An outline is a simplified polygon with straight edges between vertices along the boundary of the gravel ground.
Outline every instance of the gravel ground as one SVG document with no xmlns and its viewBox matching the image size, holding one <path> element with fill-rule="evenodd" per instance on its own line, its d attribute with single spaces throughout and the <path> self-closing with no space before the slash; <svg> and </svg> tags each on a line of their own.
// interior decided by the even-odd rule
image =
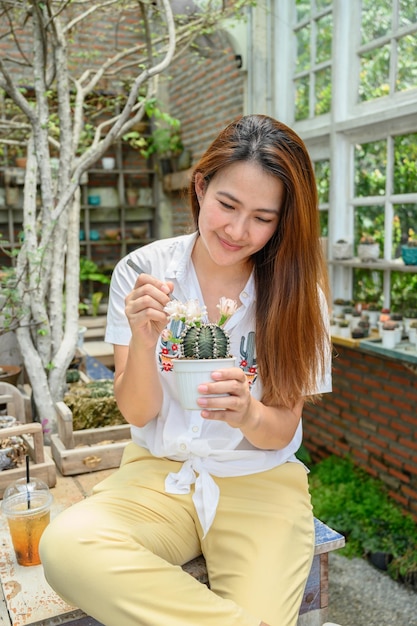
<svg viewBox="0 0 417 626">
<path fill-rule="evenodd" d="M 329 608 L 328 621 L 344 626 L 417 626 L 417 593 L 396 582 L 385 573 L 380 571 L 363 559 L 349 559 L 335 553 L 329 553 Z"/>
</svg>

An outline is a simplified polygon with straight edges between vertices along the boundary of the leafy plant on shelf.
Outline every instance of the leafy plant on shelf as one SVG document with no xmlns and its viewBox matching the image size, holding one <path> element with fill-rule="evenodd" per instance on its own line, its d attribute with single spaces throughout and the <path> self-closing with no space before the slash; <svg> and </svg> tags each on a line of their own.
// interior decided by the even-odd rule
<svg viewBox="0 0 417 626">
<path fill-rule="evenodd" d="M 199 300 L 191 300 L 184 303 L 177 300 L 170 301 L 165 309 L 171 322 L 182 322 L 183 326 L 179 335 L 175 338 L 180 347 L 180 358 L 191 359 L 212 359 L 229 357 L 230 339 L 228 334 L 222 327 L 235 312 L 237 308 L 236 301 L 222 297 L 217 305 L 220 315 L 218 323 L 203 322 L 202 318 L 208 314 L 205 306 L 201 307 Z M 172 332 L 169 328 L 164 330 L 162 336 L 164 341 L 173 341 Z"/>
<path fill-rule="evenodd" d="M 410 228 L 408 232 L 408 236 L 407 245 L 409 248 L 413 248 L 417 247 L 417 234 L 414 230 Z"/>
<path fill-rule="evenodd" d="M 110 283 L 110 279 L 108 275 L 101 271 L 97 264 L 93 261 L 85 257 L 80 257 L 80 282 L 82 286 L 86 284 L 86 288 L 81 287 L 81 300 L 79 304 L 79 312 L 82 313 L 88 312 L 90 308 L 89 304 L 86 300 L 91 300 L 91 305 L 92 313 L 95 317 L 98 314 L 100 303 L 105 294 L 101 291 L 96 291 L 89 295 L 88 290 L 88 282 L 96 282 L 107 285 Z"/>
<path fill-rule="evenodd" d="M 145 102 L 144 106 L 146 118 L 149 119 L 153 128 L 149 137 L 145 136 L 137 130 L 131 130 L 123 136 L 123 140 L 129 143 L 132 148 L 139 150 L 143 157 L 148 158 L 154 154 L 160 158 L 174 156 L 180 154 L 183 150 L 183 145 L 181 137 L 181 125 L 180 120 L 163 111 L 160 104 L 156 98 L 151 98 Z"/>
</svg>

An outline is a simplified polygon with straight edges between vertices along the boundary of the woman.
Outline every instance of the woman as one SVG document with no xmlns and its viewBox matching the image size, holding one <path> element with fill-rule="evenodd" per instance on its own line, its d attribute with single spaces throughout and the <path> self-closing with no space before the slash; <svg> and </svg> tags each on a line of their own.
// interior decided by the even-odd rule
<svg viewBox="0 0 417 626">
<path fill-rule="evenodd" d="M 195 233 L 155 242 L 130 255 L 142 272 L 138 276 L 123 259 L 115 269 L 112 280 L 106 340 L 114 344 L 115 368 L 115 393 L 120 410 L 132 427 L 132 442 L 127 446 L 120 469 L 96 487 L 92 496 L 61 514 L 43 534 L 41 552 L 47 579 L 61 596 L 108 626 L 295 626 L 314 551 L 314 527 L 305 467 L 294 456 L 301 443 L 301 415 L 304 402 L 330 389 L 330 353 L 326 303 L 327 286 L 319 242 L 316 186 L 311 162 L 302 141 L 290 128 L 267 116 L 250 115 L 233 122 L 216 138 L 194 169 L 190 190 Z M 177 345 L 165 342 L 167 321 L 166 306 L 172 293 L 181 301 L 196 299 L 206 306 L 209 320 L 217 321 L 220 297 L 234 298 L 239 307 L 226 326 L 231 338 L 231 353 L 238 357 L 236 367 L 220 370 L 198 388 L 201 411 L 183 411 L 179 404 L 171 365 Z M 210 582 L 210 590 L 177 567 L 203 552 L 206 559 Z"/>
</svg>

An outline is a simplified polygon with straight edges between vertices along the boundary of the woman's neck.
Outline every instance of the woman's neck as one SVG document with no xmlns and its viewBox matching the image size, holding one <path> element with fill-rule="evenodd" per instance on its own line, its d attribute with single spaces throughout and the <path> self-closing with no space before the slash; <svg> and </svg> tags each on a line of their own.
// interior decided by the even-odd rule
<svg viewBox="0 0 417 626">
<path fill-rule="evenodd" d="M 209 320 L 213 322 L 217 321 L 219 314 L 217 306 L 221 297 L 225 297 L 234 299 L 240 307 L 240 295 L 246 284 L 250 276 L 252 269 L 251 263 L 242 264 L 230 266 L 220 266 L 215 263 L 207 253 L 199 237 L 195 245 L 191 256 L 194 267 L 208 312 Z"/>
</svg>

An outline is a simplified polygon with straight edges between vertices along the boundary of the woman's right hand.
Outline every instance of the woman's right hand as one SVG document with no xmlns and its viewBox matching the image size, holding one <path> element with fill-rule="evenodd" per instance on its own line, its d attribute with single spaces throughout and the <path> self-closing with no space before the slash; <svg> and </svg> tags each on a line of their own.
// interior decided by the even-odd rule
<svg viewBox="0 0 417 626">
<path fill-rule="evenodd" d="M 172 283 L 163 282 L 148 274 L 144 273 L 138 276 L 134 288 L 125 299 L 125 311 L 131 328 L 133 340 L 137 339 L 141 342 L 142 346 L 150 349 L 155 347 L 161 333 L 167 324 L 167 315 L 163 309 L 169 301 L 169 295 L 173 288 Z"/>
</svg>

